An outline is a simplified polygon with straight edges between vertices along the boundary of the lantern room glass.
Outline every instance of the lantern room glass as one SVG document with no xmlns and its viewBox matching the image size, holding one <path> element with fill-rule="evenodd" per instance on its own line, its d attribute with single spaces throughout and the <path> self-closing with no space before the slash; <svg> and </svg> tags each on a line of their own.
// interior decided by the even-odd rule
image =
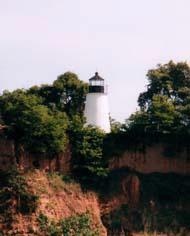
<svg viewBox="0 0 190 236">
<path fill-rule="evenodd" d="M 104 81 L 102 80 L 91 80 L 89 84 L 91 86 L 104 86 Z"/>
</svg>

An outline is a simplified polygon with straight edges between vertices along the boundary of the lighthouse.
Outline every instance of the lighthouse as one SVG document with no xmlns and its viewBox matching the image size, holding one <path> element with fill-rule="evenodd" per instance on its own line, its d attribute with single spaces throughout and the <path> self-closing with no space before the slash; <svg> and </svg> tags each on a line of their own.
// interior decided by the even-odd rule
<svg viewBox="0 0 190 236">
<path fill-rule="evenodd" d="M 107 133 L 111 132 L 110 131 L 109 111 L 108 106 L 108 102 L 107 91 L 105 91 L 105 88 L 104 79 L 100 77 L 98 73 L 96 72 L 94 77 L 90 78 L 89 81 L 89 92 L 86 97 L 85 111 L 86 123 L 88 125 L 92 125 L 97 127 L 103 130 Z"/>
</svg>

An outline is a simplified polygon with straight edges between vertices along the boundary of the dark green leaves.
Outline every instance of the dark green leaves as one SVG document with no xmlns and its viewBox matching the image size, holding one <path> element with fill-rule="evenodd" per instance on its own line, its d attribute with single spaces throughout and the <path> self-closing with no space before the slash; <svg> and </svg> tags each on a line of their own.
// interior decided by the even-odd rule
<svg viewBox="0 0 190 236">
<path fill-rule="evenodd" d="M 190 100 L 190 68 L 187 63 L 175 63 L 171 61 L 169 63 L 164 65 L 160 65 L 155 69 L 149 70 L 147 74 L 148 79 L 149 83 L 147 87 L 147 91 L 140 94 L 138 101 L 141 111 L 142 118 L 147 116 L 146 120 L 145 129 L 151 132 L 167 133 L 184 132 L 184 129 L 189 130 L 190 124 L 189 120 L 190 108 L 189 104 Z M 139 121 L 139 117 L 140 113 L 136 113 L 131 117 L 134 122 Z"/>
</svg>

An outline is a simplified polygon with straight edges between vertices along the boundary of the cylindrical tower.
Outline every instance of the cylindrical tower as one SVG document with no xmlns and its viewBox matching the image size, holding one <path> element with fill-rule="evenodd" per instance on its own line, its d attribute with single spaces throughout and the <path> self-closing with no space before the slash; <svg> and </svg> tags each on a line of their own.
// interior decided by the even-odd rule
<svg viewBox="0 0 190 236">
<path fill-rule="evenodd" d="M 98 127 L 108 133 L 110 132 L 110 126 L 109 115 L 108 102 L 107 91 L 105 91 L 104 80 L 104 79 L 99 76 L 97 72 L 96 72 L 94 77 L 92 77 L 89 81 L 89 92 L 86 97 L 85 114 L 87 126 L 88 124 Z"/>
</svg>

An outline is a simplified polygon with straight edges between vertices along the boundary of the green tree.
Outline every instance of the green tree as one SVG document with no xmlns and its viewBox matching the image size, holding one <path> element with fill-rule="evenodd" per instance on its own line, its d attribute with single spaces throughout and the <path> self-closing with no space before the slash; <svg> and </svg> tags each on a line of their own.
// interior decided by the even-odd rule
<svg viewBox="0 0 190 236">
<path fill-rule="evenodd" d="M 8 137 L 15 140 L 15 151 L 17 158 L 18 163 L 19 161 L 19 153 L 18 146 L 21 144 L 25 144 L 29 151 L 40 153 L 47 154 L 52 157 L 54 155 L 64 150 L 67 140 L 66 133 L 65 131 L 67 127 L 68 123 L 67 117 L 65 113 L 56 110 L 54 111 L 43 105 L 43 101 L 41 97 L 33 94 L 27 94 L 27 92 L 23 90 L 17 90 L 11 93 L 7 93 L 3 94 L 0 98 L 1 115 L 3 120 L 6 127 L 5 131 Z"/>
<path fill-rule="evenodd" d="M 140 133 L 146 132 L 151 133 L 168 133 L 176 131 L 178 127 L 176 125 L 180 115 L 178 111 L 176 110 L 174 105 L 172 101 L 168 99 L 168 97 L 167 96 L 159 95 L 154 95 L 148 109 L 145 111 L 142 110 L 135 113 L 131 115 L 130 119 L 129 127 L 131 128 L 135 128 Z"/>
<path fill-rule="evenodd" d="M 84 103 L 86 98 L 87 90 L 88 92 L 88 87 L 87 83 L 82 82 L 84 81 L 79 80 L 76 74 L 69 72 L 67 72 L 62 75 L 58 76 L 57 80 L 54 81 L 53 86 L 57 91 L 58 95 L 59 93 L 60 100 L 63 105 L 64 111 L 70 116 L 77 114 L 82 114 L 84 109 Z"/>
<path fill-rule="evenodd" d="M 20 121 L 22 125 L 25 134 L 21 141 L 27 145 L 28 149 L 32 152 L 40 153 L 48 155 L 50 157 L 52 157 L 59 153 L 64 151 L 67 144 L 66 130 L 68 123 L 67 117 L 64 113 L 58 112 L 60 111 L 53 112 L 47 107 L 43 105 L 38 105 L 33 107 L 28 111 L 23 112 L 23 116 L 22 116 Z"/>
<path fill-rule="evenodd" d="M 159 64 L 157 68 L 156 69 L 152 69 L 148 71 L 147 76 L 149 83 L 147 87 L 147 91 L 144 92 L 140 94 L 138 101 L 141 110 L 147 110 L 151 104 L 155 95 L 158 95 L 167 96 L 169 101 L 170 100 L 175 104 L 173 105 L 179 106 L 184 105 L 190 98 L 189 92 L 190 86 L 190 68 L 188 64 L 184 62 L 179 63 L 175 63 L 171 60 L 168 64 L 162 65 Z"/>
<path fill-rule="evenodd" d="M 42 103 L 40 102 L 42 102 L 40 98 L 34 95 L 30 95 L 30 96 L 27 95 L 25 90 L 24 90 L 19 89 L 12 92 L 10 92 L 6 91 L 1 97 L 0 95 L 0 111 L 3 121 L 7 128 L 6 131 L 8 135 L 10 138 L 21 139 L 24 134 L 23 133 L 23 128 L 19 121 L 20 121 L 21 117 L 22 117 L 23 111 L 29 111 L 32 107 Z"/>
<path fill-rule="evenodd" d="M 116 133 L 120 131 L 122 128 L 122 124 L 114 119 L 110 117 L 109 118 L 110 122 L 111 130 L 112 133 Z"/>
<path fill-rule="evenodd" d="M 33 86 L 26 92 L 29 94 L 33 94 L 39 97 L 41 97 L 43 104 L 43 105 L 47 106 L 52 109 L 59 108 L 59 110 L 63 111 L 63 110 L 61 106 L 60 99 L 60 91 L 53 86 L 51 85 L 45 84 L 40 86 Z"/>
<path fill-rule="evenodd" d="M 79 117 L 75 117 L 75 118 L 70 124 L 68 132 L 72 150 L 72 167 L 74 175 L 89 187 L 96 188 L 98 184 L 100 187 L 100 179 L 106 177 L 108 173 L 107 162 L 104 158 L 103 153 L 103 143 L 105 135 L 102 131 L 96 128 L 92 127 L 88 127 L 84 128 L 83 123 Z"/>
<path fill-rule="evenodd" d="M 73 115 L 79 114 L 82 116 L 84 109 L 84 104 L 86 97 L 86 96 L 88 89 L 88 85 L 82 81 L 77 78 L 79 77 L 75 74 L 70 72 L 67 72 L 62 75 L 58 76 L 58 77 L 53 83 L 53 85 L 42 85 L 41 87 L 35 86 L 31 87 L 28 91 L 28 94 L 31 94 L 36 95 L 42 98 L 43 104 L 53 110 L 58 109 L 58 110 L 66 112 L 66 113 L 71 119 Z"/>
<path fill-rule="evenodd" d="M 141 93 L 138 99 L 138 103 L 140 107 L 140 111 L 130 117 L 130 119 L 136 126 L 139 122 L 143 125 L 145 130 L 149 130 L 150 132 L 169 133 L 182 133 L 190 131 L 190 121 L 189 117 L 190 111 L 190 68 L 188 64 L 184 62 L 179 63 L 175 63 L 171 61 L 167 64 L 163 65 L 158 65 L 157 69 L 152 69 L 148 71 L 147 75 L 149 83 L 147 87 L 147 91 Z"/>
</svg>

